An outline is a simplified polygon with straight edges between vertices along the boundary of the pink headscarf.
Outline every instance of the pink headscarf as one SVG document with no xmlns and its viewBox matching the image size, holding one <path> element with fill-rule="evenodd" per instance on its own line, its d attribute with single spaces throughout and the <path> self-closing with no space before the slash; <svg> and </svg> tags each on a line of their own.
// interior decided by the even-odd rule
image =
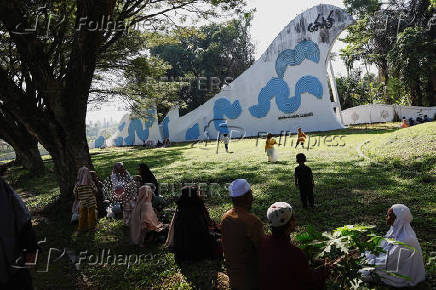
<svg viewBox="0 0 436 290">
<path fill-rule="evenodd" d="M 164 225 L 158 220 L 157 216 L 152 207 L 152 200 L 153 192 L 150 186 L 146 185 L 139 188 L 138 199 L 137 204 L 133 211 L 129 226 L 130 226 L 130 235 L 132 242 L 139 245 L 144 242 L 145 235 L 147 231 L 156 231 L 158 232 L 164 230 Z"/>
<path fill-rule="evenodd" d="M 93 182 L 89 172 L 89 170 L 87 167 L 83 166 L 84 167 L 79 168 L 77 176 L 77 180 L 76 184 L 79 185 L 91 185 Z"/>
</svg>

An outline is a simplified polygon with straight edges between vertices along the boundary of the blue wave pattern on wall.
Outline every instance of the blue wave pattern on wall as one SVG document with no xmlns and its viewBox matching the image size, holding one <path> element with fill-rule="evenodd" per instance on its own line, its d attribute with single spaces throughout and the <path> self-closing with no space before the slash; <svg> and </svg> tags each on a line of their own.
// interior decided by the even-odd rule
<svg viewBox="0 0 436 290">
<path fill-rule="evenodd" d="M 95 141 L 94 146 L 96 148 L 101 148 L 104 144 L 105 138 L 103 136 L 99 136 Z"/>
<path fill-rule="evenodd" d="M 116 137 L 118 138 L 114 139 L 114 142 L 115 146 L 119 147 L 123 145 L 123 137 Z"/>
<path fill-rule="evenodd" d="M 124 122 L 118 127 L 120 128 L 118 128 L 120 132 L 123 130 L 126 124 L 126 122 Z"/>
<path fill-rule="evenodd" d="M 154 121 L 154 117 L 153 116 L 155 112 L 153 109 L 149 109 L 148 114 L 147 121 L 144 122 L 144 126 L 145 128 L 143 129 L 142 121 L 141 120 L 137 118 L 130 120 L 129 126 L 128 129 L 128 133 L 129 135 L 125 138 L 124 139 L 125 144 L 129 146 L 130 146 L 134 145 L 135 139 L 135 132 L 138 137 L 143 142 L 147 140 L 149 136 L 149 128 L 153 125 Z"/>
<path fill-rule="evenodd" d="M 186 131 L 185 138 L 187 141 L 196 140 L 198 139 L 200 135 L 200 131 L 199 124 L 197 123 L 192 127 L 190 128 Z"/>
<path fill-rule="evenodd" d="M 290 94 L 290 90 L 288 85 L 283 79 L 279 78 L 272 78 L 267 84 L 264 88 L 262 88 L 258 96 L 258 105 L 250 106 L 249 110 L 252 116 L 259 118 L 265 117 L 268 113 L 270 109 L 270 103 L 273 97 L 276 97 L 276 101 L 279 97 L 282 101 L 288 98 Z"/>
<path fill-rule="evenodd" d="M 319 48 L 317 44 L 313 42 L 308 40 L 309 41 L 302 41 L 296 45 L 295 49 L 288 49 L 281 52 L 277 58 L 275 66 L 276 72 L 279 78 L 283 78 L 285 72 L 288 65 L 293 66 L 299 65 L 306 59 L 310 60 L 318 64 L 320 57 L 320 52 Z"/>
<path fill-rule="evenodd" d="M 277 58 L 275 66 L 276 72 L 278 76 L 271 79 L 264 88 L 262 88 L 258 96 L 258 104 L 249 107 L 250 114 L 254 117 L 259 118 L 266 117 L 270 109 L 270 105 L 272 98 L 276 97 L 276 103 L 280 111 L 287 113 L 295 112 L 301 106 L 301 95 L 306 92 L 312 94 L 318 98 L 322 98 L 323 90 L 321 82 L 315 76 L 306 75 L 299 79 L 295 86 L 295 96 L 290 98 L 290 89 L 286 82 L 283 80 L 284 74 L 288 65 L 293 66 L 301 64 L 306 59 L 318 63 L 320 59 L 320 53 L 318 45 L 311 41 L 302 41 L 296 45 L 295 49 L 288 49 L 281 52 Z"/>
<path fill-rule="evenodd" d="M 169 117 L 167 115 L 163 120 L 162 122 L 163 134 L 165 139 L 169 138 L 169 129 L 168 125 L 170 121 Z"/>
<path fill-rule="evenodd" d="M 225 119 L 225 117 L 232 119 L 238 118 L 242 112 L 242 108 L 238 99 L 233 104 L 227 99 L 225 98 L 221 98 L 216 100 L 214 106 L 214 123 L 216 130 L 224 134 L 228 134 L 229 132 Z"/>
<path fill-rule="evenodd" d="M 291 113 L 297 111 L 301 104 L 301 95 L 304 93 L 309 93 L 313 95 L 319 99 L 321 99 L 323 94 L 323 90 L 322 85 L 318 79 L 318 78 L 308 75 L 299 79 L 295 86 L 295 96 L 288 98 L 289 94 L 287 96 L 281 95 L 276 95 L 276 102 L 279 110 L 285 113 Z M 282 80 L 285 84 L 287 83 Z"/>
</svg>

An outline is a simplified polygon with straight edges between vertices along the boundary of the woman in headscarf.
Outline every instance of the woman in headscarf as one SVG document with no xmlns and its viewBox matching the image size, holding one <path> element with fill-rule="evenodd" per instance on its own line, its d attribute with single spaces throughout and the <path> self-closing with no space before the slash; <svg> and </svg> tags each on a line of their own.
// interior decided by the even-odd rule
<svg viewBox="0 0 436 290">
<path fill-rule="evenodd" d="M 123 187 L 127 184 L 132 181 L 132 178 L 128 171 L 124 168 L 124 164 L 121 162 L 116 162 L 114 165 L 112 172 L 111 178 L 113 190 L 118 186 L 122 186 Z"/>
<path fill-rule="evenodd" d="M 394 240 L 403 243 L 414 249 L 408 248 L 394 242 L 387 240 L 382 241 L 381 246 L 385 252 L 377 256 L 370 253 L 365 253 L 368 263 L 375 265 L 375 272 L 363 272 L 363 278 L 368 281 L 375 280 L 371 276 L 376 273 L 385 284 L 396 287 L 412 287 L 425 280 L 425 272 L 421 248 L 415 233 L 410 224 L 413 218 L 411 213 L 408 207 L 402 204 L 395 204 L 387 211 L 386 223 L 391 227 L 384 238 Z M 400 276 L 406 276 L 406 279 Z"/>
<path fill-rule="evenodd" d="M 0 177 L 0 289 L 32 289 L 32 280 L 31 275 L 28 269 L 24 267 L 24 262 L 31 263 L 36 262 L 35 257 L 38 247 L 35 235 L 32 226 L 30 213 L 21 199 L 15 191 Z"/>
<path fill-rule="evenodd" d="M 75 198 L 80 201 L 79 219 L 79 223 L 78 228 L 79 233 L 88 230 L 94 230 L 96 225 L 97 216 L 96 215 L 96 208 L 97 204 L 96 199 L 97 188 L 95 184 L 92 180 L 91 176 L 87 167 L 83 166 L 84 167 L 79 168 L 77 176 L 77 181 L 73 191 Z"/>
<path fill-rule="evenodd" d="M 128 171 L 125 168 L 123 162 L 116 162 L 113 167 L 111 178 L 112 188 L 112 195 L 110 198 L 113 203 L 111 207 L 112 212 L 117 215 L 122 213 L 124 217 L 123 209 L 122 208 L 122 204 L 126 198 L 132 194 L 130 192 L 126 192 L 127 185 L 132 182 L 132 178 Z"/>
<path fill-rule="evenodd" d="M 139 165 L 138 172 L 142 179 L 142 184 L 144 185 L 148 185 L 153 188 L 152 189 L 155 195 L 158 196 L 159 194 L 159 184 L 156 178 L 149 168 L 145 163 L 140 163 Z"/>
<path fill-rule="evenodd" d="M 182 193 L 176 203 L 177 207 L 176 212 L 171 223 L 167 240 L 165 246 L 174 249 L 177 260 L 181 261 L 186 260 L 197 260 L 217 258 L 222 254 L 219 246 L 218 237 L 211 232 L 216 229 L 215 223 L 211 220 L 208 212 L 201 198 L 201 190 L 195 186 L 186 186 L 182 189 Z"/>
<path fill-rule="evenodd" d="M 132 213 L 130 220 L 130 237 L 133 243 L 137 245 L 144 246 L 146 241 L 146 238 L 150 233 L 155 232 L 159 233 L 165 230 L 165 226 L 159 221 L 152 207 L 151 199 L 153 194 L 152 190 L 150 186 L 145 185 L 140 187 L 139 190 L 136 205 Z"/>
<path fill-rule="evenodd" d="M 153 208 L 157 210 L 158 212 L 162 211 L 165 205 L 165 204 L 164 200 L 160 194 L 160 191 L 159 184 L 156 178 L 149 168 L 145 163 L 140 163 L 142 164 L 139 164 L 138 172 L 141 177 L 142 183 L 142 185 L 148 185 L 152 188 L 153 192 L 153 196 L 152 200 Z"/>
</svg>

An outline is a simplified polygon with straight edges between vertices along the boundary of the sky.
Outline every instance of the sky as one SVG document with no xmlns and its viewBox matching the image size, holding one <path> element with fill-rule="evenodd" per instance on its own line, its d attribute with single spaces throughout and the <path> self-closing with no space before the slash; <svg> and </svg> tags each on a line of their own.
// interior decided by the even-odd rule
<svg viewBox="0 0 436 290">
<path fill-rule="evenodd" d="M 247 0 L 248 8 L 256 8 L 251 30 L 252 39 L 256 48 L 255 58 L 258 59 L 282 29 L 293 19 L 299 14 L 310 8 L 319 4 L 331 4 L 344 9 L 343 0 L 325 0 L 321 1 L 311 0 Z M 113 103 L 101 107 L 101 111 L 89 111 L 87 115 L 87 122 L 91 121 L 95 122 L 99 119 L 102 123 L 105 118 L 108 119 L 112 118 L 114 121 L 121 120 L 126 111 L 119 110 L 120 104 Z M 333 64 L 333 68 L 336 76 L 346 75 L 346 68 L 338 56 L 336 60 Z M 340 48 L 345 47 L 345 44 L 337 40 L 332 49 L 333 52 L 338 52 Z"/>
</svg>

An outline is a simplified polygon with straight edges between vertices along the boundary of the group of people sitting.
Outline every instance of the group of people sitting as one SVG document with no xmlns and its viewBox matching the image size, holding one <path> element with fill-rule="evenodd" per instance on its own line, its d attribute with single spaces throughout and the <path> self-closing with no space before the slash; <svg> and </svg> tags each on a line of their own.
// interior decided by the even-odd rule
<svg viewBox="0 0 436 290">
<path fill-rule="evenodd" d="M 159 139 L 156 143 L 152 140 L 148 140 L 144 141 L 144 142 L 143 146 L 149 148 L 154 148 L 167 147 L 171 145 L 169 138 L 166 138 L 161 142 Z"/>
<path fill-rule="evenodd" d="M 432 120 L 426 115 L 422 116 L 424 117 L 418 116 L 415 121 L 413 118 L 409 118 L 407 121 L 406 117 L 404 117 L 402 118 L 402 122 L 400 126 L 402 128 L 408 128 L 406 127 L 412 126 L 423 123 L 427 122 L 431 122 Z"/>
<path fill-rule="evenodd" d="M 266 215 L 271 227 L 271 235 L 265 235 L 263 222 L 250 212 L 254 199 L 250 184 L 244 179 L 236 179 L 230 184 L 229 189 L 233 207 L 223 215 L 220 224 L 216 224 L 210 217 L 204 202 L 202 189 L 193 185 L 183 187 L 176 203 L 177 207 L 170 224 L 166 225 L 159 221 L 152 203 L 155 190 L 153 182 L 146 184 L 137 177 L 135 181 L 139 190 L 135 200 L 135 205 L 131 207 L 128 222 L 132 242 L 140 246 L 147 245 L 150 234 L 162 233 L 166 238 L 165 247 L 171 249 L 175 254 L 176 261 L 197 261 L 205 259 L 218 259 L 224 256 L 232 289 L 321 289 L 329 275 L 332 265 L 327 261 L 317 269 L 313 269 L 303 251 L 291 242 L 290 235 L 296 228 L 296 215 L 292 206 L 285 202 L 276 202 L 269 207 Z M 410 211 L 405 205 L 397 204 L 388 209 L 387 224 L 391 227 L 385 237 L 412 246 L 413 251 L 391 241 L 383 241 L 381 245 L 385 252 L 377 256 L 371 253 L 364 253 L 368 263 L 376 265 L 374 271 L 361 271 L 362 279 L 366 281 L 374 281 L 376 276 L 386 284 L 398 287 L 403 286 L 414 286 L 425 279 L 425 273 L 421 247 L 410 224 L 412 217 Z M 129 174 L 120 163 L 116 163 L 112 177 L 115 191 L 122 191 L 119 187 L 121 180 L 128 180 Z M 88 170 L 83 166 L 79 171 L 78 184 L 75 189 L 79 194 L 93 190 L 95 185 L 86 183 L 87 179 L 82 177 Z M 84 204 L 91 207 L 87 212 L 91 227 L 95 223 L 89 217 L 95 210 L 94 202 L 87 199 Z M 79 229 L 82 228 L 80 221 L 86 219 L 81 217 L 79 221 Z M 144 175 L 142 168 L 139 172 Z M 393 271 L 394 275 L 388 273 Z"/>
<path fill-rule="evenodd" d="M 237 179 L 231 183 L 229 189 L 234 207 L 223 215 L 221 223 L 223 250 L 232 289 L 322 289 L 331 269 L 332 265 L 328 261 L 324 261 L 324 265 L 314 270 L 310 265 L 303 251 L 291 243 L 290 234 L 295 230 L 296 218 L 294 209 L 287 202 L 276 202 L 269 207 L 266 215 L 271 227 L 271 234 L 265 236 L 263 224 L 260 219 L 250 212 L 253 201 L 253 195 L 249 183 L 244 179 Z M 386 221 L 390 228 L 386 235 L 386 240 L 382 242 L 381 246 L 385 252 L 377 256 L 368 252 L 361 255 L 366 255 L 367 263 L 374 265 L 374 270 L 361 272 L 364 281 L 378 281 L 375 277 L 379 277 L 385 284 L 397 287 L 405 287 L 414 286 L 425 280 L 425 272 L 421 248 L 414 232 L 410 225 L 412 218 L 410 211 L 405 205 L 397 204 L 389 208 Z M 397 241 L 411 246 L 414 250 L 404 247 Z M 390 239 L 396 242 L 388 241 Z"/>
<path fill-rule="evenodd" d="M 254 200 L 253 194 L 250 184 L 244 179 L 236 179 L 228 186 L 233 207 L 223 215 L 220 224 L 216 224 L 210 217 L 204 202 L 202 189 L 193 185 L 183 187 L 176 203 L 177 207 L 167 233 L 165 246 L 173 250 L 177 261 L 194 261 L 224 257 L 232 289 L 322 289 L 332 267 L 328 260 L 320 267 L 313 269 L 303 251 L 293 244 L 290 237 L 296 226 L 296 213 L 292 206 L 285 202 L 275 202 L 268 209 L 266 215 L 271 227 L 271 234 L 265 235 L 263 222 L 250 211 Z M 374 270 L 361 271 L 362 279 L 366 281 L 382 280 L 385 284 L 397 287 L 408 287 L 416 285 L 425 279 L 425 272 L 421 248 L 415 233 L 411 226 L 412 214 L 405 205 L 395 204 L 387 211 L 386 222 L 390 228 L 381 244 L 384 252 L 376 256 L 369 252 L 363 253 L 368 263 L 374 265 Z M 29 212 L 19 196 L 0 176 L 0 287 L 7 290 L 9 286 L 32 287 L 30 272 L 24 267 L 12 272 L 7 269 L 16 262 L 33 262 L 38 247 L 32 226 Z M 132 242 L 138 245 L 144 245 L 150 233 L 162 233 L 168 226 L 160 222 L 152 205 L 154 190 L 153 182 L 145 183 L 148 168 L 141 164 L 140 177 L 133 181 L 138 187 L 135 203 L 129 219 L 130 235 Z M 94 195 L 99 189 L 87 167 L 81 167 L 78 172 L 78 177 L 74 192 L 81 203 L 80 208 L 79 229 L 94 229 L 98 204 Z M 114 165 L 114 179 L 130 175 L 121 163 Z M 25 252 L 23 260 L 15 259 Z"/>
<path fill-rule="evenodd" d="M 124 224 L 129 227 L 132 242 L 143 247 L 147 241 L 153 241 L 167 227 L 158 220 L 156 212 L 162 209 L 163 205 L 163 199 L 159 195 L 159 185 L 155 177 L 148 167 L 144 162 L 140 164 L 138 170 L 139 174 L 133 177 L 130 174 L 124 167 L 123 162 L 116 162 L 113 168 L 110 180 L 110 189 L 109 200 L 104 198 L 109 194 L 104 194 L 104 186 L 94 171 L 89 171 L 88 167 L 82 167 L 78 170 L 77 181 L 73 191 L 75 197 L 75 201 L 73 207 L 73 212 L 78 206 L 78 233 L 82 233 L 89 230 L 94 232 L 96 225 L 97 217 L 114 217 L 118 215 L 122 215 Z"/>
</svg>

